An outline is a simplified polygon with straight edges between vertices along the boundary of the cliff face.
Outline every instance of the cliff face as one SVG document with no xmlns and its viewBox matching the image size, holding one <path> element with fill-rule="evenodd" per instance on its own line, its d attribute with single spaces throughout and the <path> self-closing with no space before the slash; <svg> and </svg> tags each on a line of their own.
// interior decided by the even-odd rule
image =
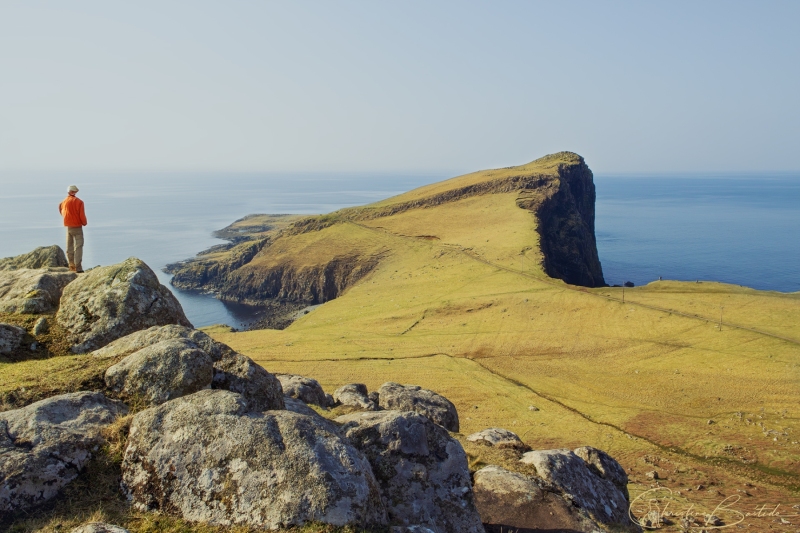
<svg viewBox="0 0 800 533">
<path fill-rule="evenodd" d="M 276 265 L 266 269 L 255 266 L 249 266 L 235 271 L 225 278 L 218 294 L 221 299 L 231 301 L 258 305 L 269 300 L 276 300 L 310 305 L 323 303 L 334 299 L 370 272 L 379 262 L 379 257 L 363 257 L 356 254 L 336 256 L 319 265 L 300 267 L 285 263 Z"/>
<path fill-rule="evenodd" d="M 526 202 L 522 194 L 518 206 L 535 211 L 539 222 L 538 228 L 541 249 L 544 259 L 543 265 L 546 273 L 551 277 L 563 280 L 570 284 L 592 287 L 605 286 L 602 270 L 597 251 L 595 233 L 595 205 L 596 195 L 592 172 L 581 157 L 575 164 L 562 166 L 559 170 L 559 177 L 547 187 L 547 193 L 538 202 Z"/>
</svg>

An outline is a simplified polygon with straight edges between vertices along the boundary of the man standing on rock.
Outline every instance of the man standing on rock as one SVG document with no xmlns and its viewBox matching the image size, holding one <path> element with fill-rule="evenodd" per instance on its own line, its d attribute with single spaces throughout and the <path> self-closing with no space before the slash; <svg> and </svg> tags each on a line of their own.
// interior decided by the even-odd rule
<svg viewBox="0 0 800 533">
<path fill-rule="evenodd" d="M 87 225 L 87 221 L 84 210 L 84 202 L 75 196 L 79 189 L 74 185 L 68 186 L 68 197 L 59 204 L 59 211 L 63 218 L 63 223 L 67 230 L 67 246 L 66 253 L 70 270 L 79 273 L 83 273 L 82 262 L 84 239 L 82 227 Z"/>
</svg>

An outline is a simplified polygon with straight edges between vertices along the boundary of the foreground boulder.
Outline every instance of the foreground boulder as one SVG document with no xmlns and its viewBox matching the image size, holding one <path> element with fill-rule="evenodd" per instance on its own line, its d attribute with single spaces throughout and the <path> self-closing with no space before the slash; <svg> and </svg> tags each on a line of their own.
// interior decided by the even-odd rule
<svg viewBox="0 0 800 533">
<path fill-rule="evenodd" d="M 20 347 L 22 343 L 26 333 L 25 329 L 13 325 L 0 323 L 0 354 L 9 354 Z"/>
<path fill-rule="evenodd" d="M 218 361 L 224 356 L 233 352 L 231 348 L 224 344 L 216 341 L 203 332 L 183 325 L 173 324 L 155 326 L 132 333 L 118 339 L 99 349 L 92 352 L 92 356 L 100 358 L 115 358 L 131 354 L 141 349 L 165 340 L 184 339 L 189 340 L 209 355 L 214 362 Z"/>
<path fill-rule="evenodd" d="M 210 386 L 215 389 L 229 390 L 241 394 L 252 410 L 260 411 L 284 408 L 284 398 L 280 383 L 275 376 L 268 372 L 249 358 L 235 352 L 225 344 L 215 341 L 205 333 L 185 326 L 171 324 L 163 326 L 156 326 L 130 334 L 114 341 L 102 348 L 94 351 L 91 355 L 100 358 L 120 358 L 161 343 L 173 341 L 191 343 L 195 348 L 205 352 L 213 363 L 213 376 Z M 162 382 L 171 378 L 163 376 L 158 379 Z M 199 389 L 189 387 L 187 391 L 194 392 Z M 175 398 L 183 394 L 169 396 Z"/>
<path fill-rule="evenodd" d="M 191 394 L 203 389 L 210 388 L 214 374 L 213 363 L 210 357 L 193 343 L 184 339 L 173 339 L 159 342 L 131 354 L 118 363 L 108 368 L 105 374 L 105 383 L 108 388 L 126 399 L 134 399 L 148 406 L 158 405 L 172 399 Z"/>
<path fill-rule="evenodd" d="M 484 445 L 504 449 L 513 449 L 527 452 L 530 448 L 522 442 L 522 440 L 514 433 L 508 430 L 501 428 L 489 428 L 466 437 L 467 441 L 473 442 Z"/>
<path fill-rule="evenodd" d="M 0 312 L 37 314 L 53 312 L 57 309 L 64 288 L 77 277 L 77 274 L 70 272 L 65 269 L 20 269 L 18 270 L 0 270 Z"/>
<path fill-rule="evenodd" d="M 28 253 L 12 257 L 4 258 L 0 259 L 0 270 L 35 269 L 62 267 L 66 269 L 69 265 L 67 259 L 63 250 L 58 245 L 53 245 L 48 247 L 39 247 Z"/>
<path fill-rule="evenodd" d="M 74 353 L 82 353 L 97 349 L 128 334 L 157 325 L 176 324 L 191 327 L 180 305 L 168 288 L 159 283 L 153 271 L 143 262 L 135 258 L 131 258 L 119 264 L 91 269 L 67 286 L 62 295 L 56 319 L 61 326 L 69 332 Z"/>
<path fill-rule="evenodd" d="M 310 417 L 287 411 L 251 412 L 240 395 L 226 391 L 204 390 L 141 412 L 133 418 L 122 466 L 123 488 L 136 509 L 162 512 L 179 516 L 187 520 L 219 525 L 241 525 L 259 528 L 275 529 L 315 521 L 340 526 L 374 527 L 386 524 L 386 519 L 377 483 L 364 456 L 339 435 Z"/>
<path fill-rule="evenodd" d="M 605 524 L 626 524 L 628 520 L 629 499 L 612 480 L 618 474 L 611 474 L 604 478 L 583 459 L 574 452 L 567 449 L 529 451 L 522 456 L 521 462 L 532 465 L 536 468 L 538 478 L 552 490 L 560 494 L 570 503 L 586 512 L 593 520 Z M 609 456 L 601 451 L 604 456 L 603 460 L 607 462 L 612 461 L 617 465 L 608 469 L 612 472 L 625 471 Z"/>
<path fill-rule="evenodd" d="M 480 517 L 474 505 L 470 475 L 465 452 L 457 440 L 453 439 L 444 428 L 417 413 L 392 411 L 354 413 L 338 417 L 335 421 L 342 424 L 341 430 L 354 445 L 366 454 L 381 488 L 381 493 L 391 524 L 401 526 L 419 526 L 440 533 L 484 533 Z"/>
<path fill-rule="evenodd" d="M 565 499 L 558 494 L 547 490 L 545 484 L 534 478 L 491 465 L 478 470 L 474 475 L 474 495 L 477 508 L 488 532 L 494 533 L 524 530 L 565 531 L 593 533 L 602 529 Z"/>
<path fill-rule="evenodd" d="M 281 384 L 285 396 L 302 400 L 304 403 L 317 405 L 323 408 L 329 407 L 329 401 L 323 389 L 317 380 L 303 376 L 291 374 L 277 374 L 277 377 Z"/>
<path fill-rule="evenodd" d="M 332 396 L 334 403 L 362 410 L 373 411 L 378 410 L 378 405 L 369 398 L 366 385 L 358 383 L 344 385 L 337 389 Z"/>
<path fill-rule="evenodd" d="M 240 394 L 251 411 L 281 410 L 285 408 L 284 395 L 280 381 L 272 374 L 246 356 L 234 352 L 221 359 L 213 365 L 213 373 L 212 388 L 230 391 Z"/>
<path fill-rule="evenodd" d="M 43 502 L 55 496 L 59 490 L 75 478 L 103 442 L 100 431 L 119 415 L 128 411 L 123 404 L 108 399 L 100 393 L 88 392 L 78 392 L 52 397 L 32 404 L 23 408 L 0 413 L 0 513 L 28 508 Z"/>
<path fill-rule="evenodd" d="M 397 383 L 387 382 L 379 388 L 378 392 L 380 408 L 388 410 L 413 411 L 426 417 L 450 431 L 459 432 L 459 422 L 457 410 L 453 404 L 444 397 L 432 391 L 416 386 L 409 385 L 405 386 Z"/>
</svg>

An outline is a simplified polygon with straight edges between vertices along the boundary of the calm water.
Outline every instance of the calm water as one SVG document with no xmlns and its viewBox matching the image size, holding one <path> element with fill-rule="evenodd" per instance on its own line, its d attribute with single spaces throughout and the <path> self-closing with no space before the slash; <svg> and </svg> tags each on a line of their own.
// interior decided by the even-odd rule
<svg viewBox="0 0 800 533">
<path fill-rule="evenodd" d="M 638 285 L 658 279 L 697 280 L 714 280 L 766 290 L 789 292 L 800 291 L 800 175 L 742 176 L 678 176 L 618 177 L 600 175 L 595 178 L 597 193 L 596 230 L 598 249 L 607 284 L 616 284 L 631 281 Z"/>
<path fill-rule="evenodd" d="M 3 195 L 0 199 L 0 257 L 18 255 L 41 245 L 65 244 L 57 208 L 69 183 L 78 184 L 87 207 L 85 267 L 119 262 L 133 255 L 150 265 L 166 285 L 170 277 L 160 271 L 166 264 L 193 256 L 197 252 L 219 242 L 210 233 L 249 213 L 322 213 L 378 200 L 451 175 L 221 174 L 140 174 L 126 173 L 95 175 L 0 173 Z M 685 176 L 619 177 L 598 175 L 595 179 L 598 193 L 596 226 L 599 252 L 607 282 L 643 284 L 658 278 L 687 280 L 707 279 L 787 292 L 800 291 L 800 176 L 698 177 Z M 254 309 L 224 304 L 209 296 L 175 291 L 190 320 L 197 326 L 221 323 L 237 326 L 252 319 Z"/>
</svg>

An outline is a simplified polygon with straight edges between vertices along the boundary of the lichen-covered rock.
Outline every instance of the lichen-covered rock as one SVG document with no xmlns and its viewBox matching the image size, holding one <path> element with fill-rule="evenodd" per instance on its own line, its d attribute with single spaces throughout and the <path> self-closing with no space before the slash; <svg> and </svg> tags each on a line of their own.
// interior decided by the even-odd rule
<svg viewBox="0 0 800 533">
<path fill-rule="evenodd" d="M 36 322 L 32 331 L 34 335 L 38 336 L 43 335 L 49 332 L 50 328 L 49 322 L 46 317 L 40 317 Z"/>
<path fill-rule="evenodd" d="M 584 446 L 573 450 L 576 455 L 584 460 L 590 470 L 602 478 L 612 482 L 623 494 L 627 501 L 629 499 L 628 486 L 628 476 L 623 467 L 614 459 L 610 455 L 603 451 L 590 446 Z"/>
<path fill-rule="evenodd" d="M 215 362 L 234 351 L 225 344 L 215 341 L 203 332 L 186 326 L 174 324 L 155 326 L 135 332 L 118 339 L 99 349 L 92 352 L 92 356 L 100 358 L 115 358 L 133 353 L 141 349 L 165 340 L 178 339 L 185 339 L 191 341 L 208 354 Z"/>
<path fill-rule="evenodd" d="M 582 532 L 591 533 L 601 530 L 597 525 L 581 513 L 579 509 L 557 494 L 544 489 L 542 481 L 519 473 L 509 471 L 501 467 L 490 465 L 475 472 L 473 489 L 475 502 L 483 523 L 487 525 L 487 530 L 496 531 L 533 530 Z"/>
<path fill-rule="evenodd" d="M 251 359 L 243 355 L 234 352 L 214 363 L 212 388 L 239 393 L 252 411 L 280 410 L 285 408 L 284 396 L 280 381 Z"/>
<path fill-rule="evenodd" d="M 342 424 L 340 431 L 358 448 L 366 454 L 381 488 L 381 493 L 391 524 L 401 526 L 423 526 L 442 533 L 483 533 L 480 517 L 474 505 L 472 486 L 466 455 L 459 442 L 451 437 L 445 429 L 423 416 L 413 412 L 379 411 L 354 413 L 338 417 L 335 422 Z"/>
<path fill-rule="evenodd" d="M 388 410 L 413 411 L 427 417 L 434 422 L 453 432 L 459 432 L 459 420 L 457 411 L 454 405 L 444 397 L 432 391 L 417 386 L 409 385 L 404 386 L 397 383 L 387 382 L 378 389 L 379 407 Z"/>
<path fill-rule="evenodd" d="M 210 387 L 214 376 L 213 363 L 210 357 L 193 343 L 184 339 L 173 339 L 159 342 L 131 354 L 118 363 L 108 368 L 105 374 L 106 387 L 124 398 L 135 399 L 149 406 L 161 404 L 169 400 L 190 394 Z"/>
<path fill-rule="evenodd" d="M 364 455 L 342 438 L 311 417 L 284 410 L 253 413 L 240 395 L 228 391 L 204 390 L 138 413 L 133 419 L 122 465 L 123 488 L 136 509 L 158 511 L 183 517 L 187 520 L 225 526 L 236 525 L 273 529 L 316 521 L 333 525 L 378 526 L 387 523 L 377 484 Z"/>
<path fill-rule="evenodd" d="M 568 449 L 532 451 L 525 453 L 521 459 L 523 463 L 533 465 L 540 479 L 574 505 L 586 511 L 596 521 L 606 524 L 623 524 L 628 522 L 628 499 L 612 481 L 603 478 L 580 457 Z"/>
<path fill-rule="evenodd" d="M 130 258 L 124 262 L 110 266 L 91 269 L 67 286 L 62 294 L 56 319 L 61 326 L 69 332 L 73 344 L 72 350 L 75 354 L 95 350 L 131 333 L 157 325 L 176 324 L 191 327 L 179 303 L 169 289 L 161 284 L 151 269 L 139 259 Z"/>
<path fill-rule="evenodd" d="M 508 430 L 501 428 L 489 428 L 478 432 L 474 433 L 466 437 L 468 441 L 499 448 L 506 448 L 526 451 L 530 449 L 527 445 L 526 446 L 516 434 Z"/>
<path fill-rule="evenodd" d="M 71 530 L 71 533 L 129 533 L 128 530 L 116 525 L 99 522 L 92 522 L 77 527 Z"/>
<path fill-rule="evenodd" d="M 19 269 L 17 270 L 0 270 L 0 312 L 38 314 L 51 312 L 57 309 L 64 288 L 78 275 L 65 269 Z"/>
<path fill-rule="evenodd" d="M 366 385 L 358 383 L 344 385 L 333 392 L 332 398 L 335 403 L 363 410 L 374 411 L 378 409 L 377 404 L 369 399 Z"/>
<path fill-rule="evenodd" d="M 23 328 L 8 324 L 0 323 L 0 354 L 8 354 L 20 347 L 25 336 L 26 332 Z"/>
<path fill-rule="evenodd" d="M 48 398 L 19 409 L 0 413 L 0 513 L 28 508 L 50 499 L 77 476 L 102 443 L 101 430 L 119 415 L 126 412 L 126 408 L 122 403 L 110 400 L 100 393 L 90 392 L 78 392 Z"/>
<path fill-rule="evenodd" d="M 48 247 L 38 247 L 29 253 L 0 259 L 0 270 L 37 269 L 57 267 L 61 267 L 65 268 L 69 266 L 67 259 L 63 250 L 58 245 L 53 245 Z"/>
<path fill-rule="evenodd" d="M 290 397 L 299 399 L 308 404 L 313 404 L 325 408 L 329 407 L 325 392 L 317 380 L 299 375 L 289 374 L 276 374 L 277 377 L 281 383 L 284 395 Z"/>
</svg>

